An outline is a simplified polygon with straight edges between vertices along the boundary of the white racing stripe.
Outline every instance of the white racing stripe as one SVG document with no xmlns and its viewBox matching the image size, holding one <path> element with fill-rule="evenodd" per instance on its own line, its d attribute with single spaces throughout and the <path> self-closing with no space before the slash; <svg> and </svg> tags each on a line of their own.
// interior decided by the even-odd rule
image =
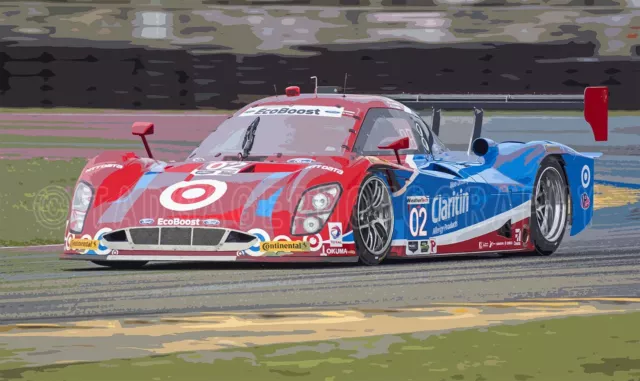
<svg viewBox="0 0 640 381">
<path fill-rule="evenodd" d="M 504 225 L 507 220 L 510 220 L 512 224 L 516 223 L 530 217 L 531 209 L 531 200 L 526 202 L 512 209 L 478 223 L 456 231 L 442 235 L 433 237 L 428 239 L 434 239 L 438 245 L 447 245 L 461 243 L 488 234 L 497 230 Z M 407 244 L 408 239 L 397 239 L 392 241 L 392 246 L 402 246 Z"/>
<path fill-rule="evenodd" d="M 507 220 L 510 220 L 513 224 L 531 216 L 531 201 L 527 201 L 522 204 L 510 210 L 490 218 L 486 220 L 471 226 L 449 233 L 440 236 L 434 237 L 438 245 L 444 245 L 462 242 L 476 238 L 495 231 L 504 225 Z"/>
</svg>

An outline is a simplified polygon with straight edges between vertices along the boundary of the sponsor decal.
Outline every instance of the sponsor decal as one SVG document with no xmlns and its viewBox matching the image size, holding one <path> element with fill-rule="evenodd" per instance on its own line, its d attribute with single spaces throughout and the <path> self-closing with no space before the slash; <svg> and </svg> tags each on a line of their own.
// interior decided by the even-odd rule
<svg viewBox="0 0 640 381">
<path fill-rule="evenodd" d="M 254 228 L 247 231 L 247 234 L 252 235 L 258 238 L 259 242 L 255 244 L 247 249 L 237 252 L 238 256 L 246 255 L 253 256 L 261 256 L 265 254 L 264 252 L 260 250 L 260 242 L 270 241 L 270 237 L 268 233 L 262 229 Z"/>
<path fill-rule="evenodd" d="M 106 164 L 102 164 L 91 167 L 86 170 L 85 169 L 85 173 L 93 172 L 102 169 L 113 168 L 118 169 L 122 169 L 123 167 L 122 165 L 113 163 L 110 163 Z"/>
<path fill-rule="evenodd" d="M 166 188 L 161 194 L 159 200 L 162 206 L 169 210 L 182 212 L 196 210 L 210 205 L 217 201 L 226 193 L 227 185 L 225 182 L 211 179 L 202 179 L 204 180 L 186 181 L 181 181 Z"/>
<path fill-rule="evenodd" d="M 465 182 L 461 181 L 453 181 L 449 183 L 450 188 L 454 188 L 460 186 L 465 185 Z"/>
<path fill-rule="evenodd" d="M 469 193 L 459 190 L 458 192 L 454 191 L 452 196 L 436 196 L 432 205 L 432 219 L 433 223 L 443 222 L 469 212 Z"/>
<path fill-rule="evenodd" d="M 411 236 L 416 237 L 427 237 L 427 232 L 425 229 L 426 223 L 427 225 L 428 215 L 427 208 L 423 206 L 419 205 L 411 208 L 409 215 L 409 228 Z"/>
<path fill-rule="evenodd" d="M 216 226 L 220 224 L 220 221 L 216 219 L 205 219 L 207 220 L 203 220 L 203 225 L 208 226 Z"/>
<path fill-rule="evenodd" d="M 502 242 L 492 243 L 492 245 L 499 247 L 510 246 L 514 246 L 518 244 L 517 242 L 513 241 L 500 241 Z"/>
<path fill-rule="evenodd" d="M 312 236 L 305 236 L 304 235 L 303 240 L 309 242 L 309 243 L 311 247 L 311 251 L 318 251 L 322 246 L 323 248 L 323 241 L 322 237 L 319 233 Z"/>
<path fill-rule="evenodd" d="M 346 248 L 338 248 L 326 247 L 328 248 L 323 248 L 323 253 L 329 255 L 342 255 L 355 254 L 355 251 L 351 250 L 349 250 Z"/>
<path fill-rule="evenodd" d="M 240 172 L 249 165 L 252 164 L 247 162 L 223 162 L 217 162 L 211 163 L 202 168 L 196 169 L 190 173 L 194 176 L 201 176 L 205 175 L 216 176 L 229 176 L 234 175 Z"/>
<path fill-rule="evenodd" d="M 341 117 L 344 110 L 342 107 L 316 106 L 295 105 L 289 106 L 277 106 L 259 106 L 248 109 L 238 116 L 288 115 L 322 116 L 327 117 Z"/>
<path fill-rule="evenodd" d="M 295 159 L 291 159 L 287 160 L 287 163 L 291 163 L 304 164 L 311 163 L 315 162 L 315 160 L 310 158 L 293 158 Z"/>
<path fill-rule="evenodd" d="M 144 218 L 139 221 L 140 226 L 141 225 L 149 225 L 153 224 L 155 220 L 152 218 Z"/>
<path fill-rule="evenodd" d="M 290 237 L 282 235 L 277 236 L 272 240 L 267 232 L 259 228 L 254 228 L 247 231 L 247 234 L 255 236 L 259 241 L 249 248 L 245 250 L 238 251 L 237 255 L 240 256 L 246 255 L 253 256 L 263 256 L 266 252 L 261 249 L 261 243 L 266 242 L 278 242 L 282 241 L 287 242 L 293 242 Z M 318 251 L 323 245 L 323 241 L 320 234 L 316 234 L 311 236 L 304 236 L 303 241 L 309 246 L 309 250 L 304 251 Z"/>
<path fill-rule="evenodd" d="M 443 233 L 444 232 L 458 227 L 458 220 L 451 222 L 444 225 L 434 227 L 432 231 L 432 235 L 438 235 Z"/>
<path fill-rule="evenodd" d="M 333 247 L 342 247 L 343 243 L 343 239 L 342 223 L 338 223 L 330 222 L 328 224 L 330 239 L 330 246 Z"/>
<path fill-rule="evenodd" d="M 407 254 L 409 255 L 417 253 L 419 249 L 419 241 L 408 241 L 407 244 Z"/>
<path fill-rule="evenodd" d="M 317 168 L 321 169 L 341 175 L 344 173 L 343 170 L 342 170 L 332 167 L 324 165 L 312 165 L 307 167 L 308 169 Z"/>
<path fill-rule="evenodd" d="M 478 245 L 480 250 L 485 249 L 489 247 L 489 243 L 487 242 L 479 242 L 479 244 Z"/>
<path fill-rule="evenodd" d="M 590 184 L 591 178 L 591 174 L 590 169 L 588 165 L 584 165 L 581 171 L 581 181 L 583 188 L 587 188 Z"/>
<path fill-rule="evenodd" d="M 109 253 L 110 252 L 109 248 L 106 245 L 102 240 L 103 235 L 112 231 L 112 229 L 110 228 L 106 228 L 106 227 L 99 230 L 94 237 L 94 239 L 100 241 L 99 246 L 97 250 L 95 250 L 95 254 L 104 255 Z"/>
<path fill-rule="evenodd" d="M 587 209 L 590 207 L 591 202 L 589 197 L 587 193 L 582 193 L 581 198 L 581 207 L 586 210 Z"/>
<path fill-rule="evenodd" d="M 407 204 L 411 205 L 418 204 L 427 204 L 430 202 L 430 198 L 427 194 L 427 196 L 408 196 L 407 199 Z"/>
<path fill-rule="evenodd" d="M 431 239 L 432 240 L 412 241 L 407 241 L 407 255 L 415 255 L 434 254 L 437 252 L 436 248 L 437 248 L 435 240 Z"/>
<path fill-rule="evenodd" d="M 72 250 L 97 250 L 99 246 L 99 241 L 97 240 L 89 239 L 85 238 L 77 239 L 73 238 L 69 240 L 69 248 Z"/>
<path fill-rule="evenodd" d="M 260 250 L 266 253 L 277 252 L 299 252 L 310 251 L 310 246 L 309 242 L 305 241 L 266 241 L 260 243 Z"/>
<path fill-rule="evenodd" d="M 525 244 L 522 241 L 522 231 L 520 228 L 516 228 L 515 231 L 514 237 L 516 241 L 517 242 L 522 245 L 523 244 Z"/>
<path fill-rule="evenodd" d="M 160 226 L 199 226 L 201 221 L 200 219 L 189 219 L 171 218 L 167 219 L 163 218 L 158 218 L 158 222 L 157 225 Z"/>
</svg>

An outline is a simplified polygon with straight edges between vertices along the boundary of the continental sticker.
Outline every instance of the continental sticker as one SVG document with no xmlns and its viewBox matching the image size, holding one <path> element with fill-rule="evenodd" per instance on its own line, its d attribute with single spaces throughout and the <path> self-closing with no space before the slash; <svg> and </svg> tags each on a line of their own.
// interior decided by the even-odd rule
<svg viewBox="0 0 640 381">
<path fill-rule="evenodd" d="M 260 243 L 260 251 L 265 252 L 305 252 L 311 250 L 309 241 L 265 241 Z"/>
<path fill-rule="evenodd" d="M 279 115 L 301 115 L 312 116 L 335 117 L 341 117 L 344 109 L 340 107 L 320 106 L 309 106 L 301 105 L 283 106 L 261 106 L 249 108 L 238 116 L 256 116 Z"/>
<path fill-rule="evenodd" d="M 69 248 L 72 250 L 98 250 L 99 246 L 99 240 L 81 239 L 70 239 L 69 242 Z"/>
</svg>

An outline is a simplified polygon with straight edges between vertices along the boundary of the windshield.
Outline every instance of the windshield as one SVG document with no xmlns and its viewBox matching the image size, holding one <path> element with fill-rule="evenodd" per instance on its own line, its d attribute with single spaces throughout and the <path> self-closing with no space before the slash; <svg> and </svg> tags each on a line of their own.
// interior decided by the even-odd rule
<svg viewBox="0 0 640 381">
<path fill-rule="evenodd" d="M 241 153 L 243 141 L 249 125 L 259 116 L 260 120 L 255 132 L 255 138 L 250 152 L 251 156 L 260 155 L 272 155 L 280 153 L 284 155 L 298 155 L 303 154 L 317 156 L 341 154 L 344 149 L 341 145 L 345 144 L 355 123 L 355 119 L 347 116 L 342 116 L 342 109 L 334 107 L 308 106 L 265 106 L 251 108 L 239 115 L 226 120 L 212 133 L 201 144 L 190 156 L 204 157 L 217 155 L 218 153 L 233 154 Z"/>
</svg>

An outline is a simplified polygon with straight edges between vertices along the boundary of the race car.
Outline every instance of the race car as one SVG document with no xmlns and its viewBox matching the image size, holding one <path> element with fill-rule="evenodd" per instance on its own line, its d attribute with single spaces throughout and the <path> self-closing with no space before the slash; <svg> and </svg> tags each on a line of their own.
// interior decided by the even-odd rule
<svg viewBox="0 0 640 381">
<path fill-rule="evenodd" d="M 416 258 L 465 254 L 530 252 L 545 256 L 556 252 L 570 223 L 570 235 L 578 234 L 590 224 L 593 215 L 594 161 L 598 154 L 582 154 L 562 144 L 546 141 L 499 143 L 477 136 L 466 153 L 448 150 L 426 121 L 404 103 L 383 96 L 315 93 L 301 95 L 299 87 L 291 86 L 284 95 L 268 97 L 245 106 L 219 125 L 183 162 L 166 162 L 154 158 L 146 138 L 156 128 L 152 122 L 136 122 L 131 132 L 141 137 L 149 158 L 132 153 L 103 152 L 89 161 L 80 175 L 71 200 L 62 259 L 77 259 L 118 268 L 140 267 L 151 261 L 172 261 L 359 262 L 366 265 L 377 265 L 387 258 Z M 607 140 L 608 90 L 604 87 L 589 87 L 584 92 L 584 112 L 597 140 Z"/>
</svg>

